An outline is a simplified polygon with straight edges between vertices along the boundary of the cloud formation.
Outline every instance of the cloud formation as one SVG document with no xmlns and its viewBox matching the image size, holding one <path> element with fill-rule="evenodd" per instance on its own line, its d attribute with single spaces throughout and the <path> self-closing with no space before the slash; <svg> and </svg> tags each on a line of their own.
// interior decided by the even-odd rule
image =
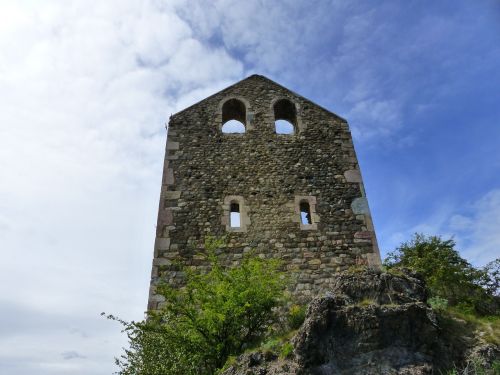
<svg viewBox="0 0 500 375">
<path fill-rule="evenodd" d="M 83 0 L 35 2 L 27 1 L 0 1 L 0 268 L 0 374 L 97 374 L 114 372 L 113 358 L 126 342 L 118 326 L 101 318 L 101 310 L 128 319 L 141 319 L 146 303 L 165 139 L 164 125 L 170 115 L 254 72 L 263 74 L 349 119 L 358 149 L 380 239 L 384 245 L 407 238 L 407 228 L 422 228 L 456 234 L 466 255 L 479 263 L 487 261 L 498 248 L 498 181 L 484 165 L 498 169 L 487 153 L 475 152 L 477 159 L 466 158 L 468 149 L 495 150 L 495 130 L 488 125 L 497 118 L 494 104 L 498 99 L 500 41 L 492 20 L 498 7 L 488 1 L 479 6 L 466 1 L 422 6 L 407 3 L 356 1 L 295 2 L 154 0 L 89 2 Z M 434 138 L 450 143 L 449 134 L 466 134 L 466 144 L 459 144 L 460 165 L 450 173 L 450 157 L 429 148 Z M 436 176 L 456 176 L 469 168 L 478 186 L 473 197 L 447 187 Z M 461 102 L 473 109 L 454 118 L 442 117 L 443 112 L 454 113 Z M 487 129 L 489 137 L 474 137 L 463 129 Z M 473 106 L 474 98 L 484 92 L 485 106 Z M 418 211 L 424 200 L 432 213 Z M 454 124 L 454 128 L 438 133 L 443 124 Z M 477 119 L 487 106 L 489 118 Z M 462 201 L 471 202 L 466 210 L 459 206 Z M 467 187 L 472 178 L 455 185 Z M 436 199 L 454 193 L 454 199 Z"/>
<path fill-rule="evenodd" d="M 82 355 L 75 351 L 66 351 L 62 353 L 61 352 L 61 356 L 66 360 L 79 359 L 85 359 L 86 357 Z"/>
<path fill-rule="evenodd" d="M 490 191 L 478 200 L 471 203 L 464 213 L 458 213 L 452 216 L 448 224 L 449 231 L 457 234 L 457 240 L 465 257 L 473 261 L 474 263 L 482 265 L 500 256 L 500 233 L 498 229 L 500 228 L 500 188 Z"/>
<path fill-rule="evenodd" d="M 55 2 L 19 2 L 2 4 L 0 43 L 0 125 L 0 240 L 3 260 L 0 265 L 3 281 L 0 285 L 2 326 L 8 322 L 0 339 L 0 372 L 13 374 L 38 373 L 88 374 L 113 371 L 113 357 L 125 343 L 118 327 L 100 317 L 100 311 L 114 312 L 127 319 L 140 319 L 145 308 L 165 134 L 164 125 L 171 113 L 241 77 L 244 66 L 223 49 L 204 44 L 195 38 L 191 29 L 176 13 L 172 6 L 153 1 L 141 2 L 106 1 L 89 5 L 87 1 Z M 63 362 L 63 357 L 79 360 L 70 364 Z"/>
</svg>

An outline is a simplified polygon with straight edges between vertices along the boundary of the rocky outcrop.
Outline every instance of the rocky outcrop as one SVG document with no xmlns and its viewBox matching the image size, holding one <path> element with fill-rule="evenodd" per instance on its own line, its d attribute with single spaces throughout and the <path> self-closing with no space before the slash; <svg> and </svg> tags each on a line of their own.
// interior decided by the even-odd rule
<svg viewBox="0 0 500 375">
<path fill-rule="evenodd" d="M 332 286 L 331 291 L 314 299 L 309 305 L 305 321 L 291 341 L 294 348 L 293 355 L 286 359 L 280 358 L 276 355 L 259 351 L 240 356 L 235 364 L 222 374 L 226 375 L 275 375 L 386 374 L 417 375 L 432 374 L 464 361 L 467 350 L 471 351 L 464 342 L 448 342 L 439 325 L 436 316 L 426 303 L 426 294 L 423 282 L 414 274 L 408 273 L 397 275 L 375 271 L 340 274 Z M 497 348 L 489 348 L 490 352 L 498 353 Z"/>
</svg>

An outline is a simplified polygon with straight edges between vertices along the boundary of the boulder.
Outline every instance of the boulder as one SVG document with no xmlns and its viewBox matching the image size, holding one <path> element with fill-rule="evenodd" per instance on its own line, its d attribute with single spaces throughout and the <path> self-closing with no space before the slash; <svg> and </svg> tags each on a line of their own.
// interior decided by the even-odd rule
<svg viewBox="0 0 500 375">
<path fill-rule="evenodd" d="M 433 311 L 426 303 L 427 296 L 424 283 L 416 274 L 406 271 L 399 274 L 395 274 L 374 270 L 340 273 L 331 286 L 330 290 L 312 300 L 308 307 L 305 320 L 303 324 L 291 341 L 294 348 L 293 355 L 285 359 L 263 351 L 257 351 L 241 355 L 233 365 L 223 372 L 223 375 L 327 375 L 335 374 L 358 375 L 381 374 L 417 375 L 434 374 L 453 365 L 464 361 L 470 349 L 453 342 L 447 342 L 439 326 L 437 318 Z M 489 353 L 498 350 L 489 348 Z"/>
</svg>

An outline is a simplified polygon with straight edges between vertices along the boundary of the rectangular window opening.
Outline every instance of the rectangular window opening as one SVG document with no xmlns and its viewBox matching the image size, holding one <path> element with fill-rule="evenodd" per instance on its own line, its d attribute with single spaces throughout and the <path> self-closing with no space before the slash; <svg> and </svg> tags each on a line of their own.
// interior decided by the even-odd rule
<svg viewBox="0 0 500 375">
<path fill-rule="evenodd" d="M 237 203 L 231 203 L 230 208 L 230 227 L 234 228 L 238 228 L 241 226 L 240 221 L 240 211 L 239 204 Z"/>
<path fill-rule="evenodd" d="M 301 202 L 300 205 L 300 209 L 301 223 L 304 225 L 311 225 L 312 223 L 310 208 L 310 206 L 308 202 Z"/>
</svg>

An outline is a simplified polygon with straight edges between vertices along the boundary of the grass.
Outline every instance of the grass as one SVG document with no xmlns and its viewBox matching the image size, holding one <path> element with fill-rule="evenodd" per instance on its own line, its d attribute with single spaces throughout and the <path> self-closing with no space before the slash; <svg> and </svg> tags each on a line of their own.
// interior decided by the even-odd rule
<svg viewBox="0 0 500 375">
<path fill-rule="evenodd" d="M 469 361 L 464 368 L 460 369 L 455 368 L 446 372 L 446 375 L 500 375 L 500 360 L 496 360 L 492 363 L 491 368 L 486 368 L 483 364 L 478 361 Z"/>
<path fill-rule="evenodd" d="M 477 334 L 480 338 L 486 342 L 491 344 L 500 345 L 500 316 L 487 316 L 481 317 L 469 312 L 465 312 L 455 307 L 448 307 L 446 311 L 451 317 L 465 321 L 467 325 L 468 325 L 477 332 Z"/>
<path fill-rule="evenodd" d="M 262 351 L 265 354 L 274 355 L 282 359 L 289 358 L 293 353 L 293 345 L 289 342 L 292 338 L 297 332 L 297 330 L 292 330 L 279 336 L 275 336 L 269 337 L 266 341 L 262 342 L 259 346 L 250 348 L 244 352 Z"/>
<path fill-rule="evenodd" d="M 290 307 L 287 317 L 288 324 L 291 329 L 294 330 L 300 328 L 300 327 L 303 323 L 305 319 L 306 311 L 306 306 L 302 305 L 299 305 L 295 304 Z"/>
<path fill-rule="evenodd" d="M 365 298 L 363 299 L 357 303 L 357 306 L 361 306 L 363 307 L 375 305 L 378 305 L 377 301 L 375 299 L 371 298 Z"/>
</svg>

